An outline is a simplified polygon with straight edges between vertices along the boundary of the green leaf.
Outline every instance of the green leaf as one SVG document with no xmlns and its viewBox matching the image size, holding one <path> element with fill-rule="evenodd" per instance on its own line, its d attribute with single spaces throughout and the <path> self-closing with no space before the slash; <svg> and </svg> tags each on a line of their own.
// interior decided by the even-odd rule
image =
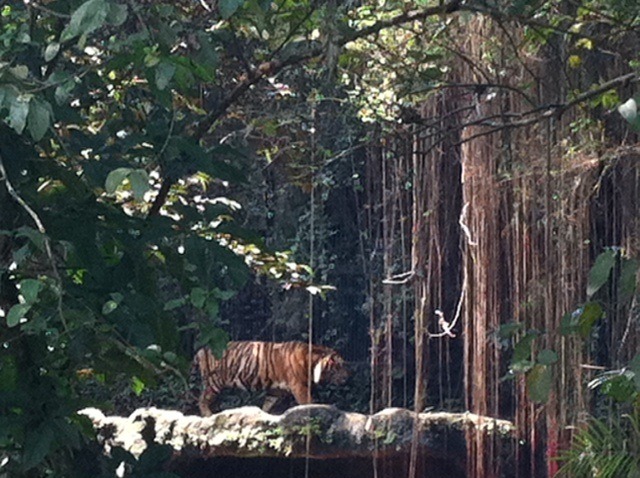
<svg viewBox="0 0 640 478">
<path fill-rule="evenodd" d="M 19 286 L 20 293 L 24 298 L 26 304 L 34 304 L 37 300 L 38 295 L 44 284 L 40 281 L 35 279 L 25 279 L 20 282 L 20 288 Z"/>
<path fill-rule="evenodd" d="M 0 109 L 5 108 L 10 109 L 13 103 L 20 95 L 19 91 L 15 85 L 10 84 L 8 85 L 0 85 Z"/>
<path fill-rule="evenodd" d="M 501 325 L 498 331 L 498 337 L 502 339 L 508 339 L 513 337 L 517 332 L 521 331 L 524 327 L 523 323 L 512 322 Z"/>
<path fill-rule="evenodd" d="M 186 304 L 186 299 L 184 298 L 177 298 L 179 299 L 175 299 L 167 301 L 164 306 L 163 310 L 168 311 L 173 310 Z"/>
<path fill-rule="evenodd" d="M 118 168 L 111 171 L 108 175 L 105 182 L 105 189 L 108 194 L 113 194 L 122 183 L 129 175 L 133 171 L 132 168 Z"/>
<path fill-rule="evenodd" d="M 619 402 L 626 402 L 634 398 L 636 390 L 635 382 L 629 377 L 623 374 L 621 375 L 613 376 L 602 384 L 602 392 Z"/>
<path fill-rule="evenodd" d="M 105 0 L 88 0 L 77 9 L 72 15 L 70 22 L 61 34 L 60 42 L 64 42 L 81 35 L 86 35 L 99 28 L 103 25 L 110 11 L 110 7 Z"/>
<path fill-rule="evenodd" d="M 60 49 L 60 43 L 56 42 L 51 42 L 53 43 L 49 43 L 45 49 L 44 56 L 45 62 L 49 62 L 55 58 L 58 53 Z"/>
<path fill-rule="evenodd" d="M 50 126 L 52 117 L 51 112 L 51 108 L 49 104 L 43 101 L 34 98 L 29 104 L 28 127 L 32 138 L 36 141 L 38 141 L 43 138 Z"/>
<path fill-rule="evenodd" d="M 191 304 L 198 308 L 202 308 L 204 305 L 207 297 L 207 293 L 204 289 L 199 287 L 196 287 L 191 290 L 190 298 Z"/>
<path fill-rule="evenodd" d="M 610 273 L 615 263 L 615 259 L 617 254 L 617 251 L 610 249 L 601 253 L 597 258 L 589 273 L 587 292 L 587 296 L 590 298 L 606 283 L 610 275 Z"/>
<path fill-rule="evenodd" d="M 229 341 L 229 337 L 225 330 L 210 325 L 209 326 L 201 327 L 200 344 L 210 348 L 215 357 L 220 358 L 225 350 Z"/>
<path fill-rule="evenodd" d="M 44 251 L 45 247 L 44 248 L 45 240 L 46 236 L 36 229 L 28 227 L 20 227 L 15 237 L 26 237 L 35 247 L 41 251 Z"/>
<path fill-rule="evenodd" d="M 560 330 L 561 334 L 565 336 L 573 334 L 578 332 L 579 317 L 581 313 L 581 309 L 577 309 L 576 311 L 570 313 L 566 313 L 561 320 Z"/>
<path fill-rule="evenodd" d="M 585 304 L 579 317 L 578 326 L 578 332 L 585 338 L 589 336 L 593 327 L 598 320 L 603 317 L 604 312 L 601 306 L 595 302 L 590 302 Z"/>
<path fill-rule="evenodd" d="M 237 292 L 233 290 L 221 290 L 217 288 L 215 288 L 211 291 L 213 296 L 223 301 L 229 300 L 230 299 L 237 295 Z"/>
<path fill-rule="evenodd" d="M 631 259 L 623 259 L 620 270 L 620 278 L 618 288 L 620 302 L 624 304 L 632 298 L 637 286 L 636 281 L 637 274 L 639 263 L 637 260 Z"/>
<path fill-rule="evenodd" d="M 30 304 L 17 304 L 12 307 L 7 315 L 6 319 L 8 327 L 13 327 L 19 324 L 22 319 L 24 318 L 26 313 L 30 310 L 31 306 Z"/>
<path fill-rule="evenodd" d="M 175 364 L 177 362 L 178 358 L 177 354 L 173 352 L 168 351 L 168 352 L 163 353 L 162 356 L 164 360 L 171 364 Z"/>
<path fill-rule="evenodd" d="M 546 365 L 535 365 L 527 374 L 526 378 L 527 390 L 530 399 L 535 402 L 542 403 L 546 402 L 548 400 L 552 385 L 552 377 L 551 370 Z"/>
<path fill-rule="evenodd" d="M 134 196 L 135 198 L 139 200 L 143 199 L 144 195 L 149 189 L 149 175 L 145 170 L 141 169 L 135 169 L 130 172 L 128 176 Z"/>
<path fill-rule="evenodd" d="M 30 95 L 20 95 L 15 98 L 10 107 L 8 120 L 9 124 L 18 134 L 22 134 L 23 131 L 26 125 L 27 119 L 29 112 L 29 106 L 32 96 Z"/>
<path fill-rule="evenodd" d="M 519 362 L 527 360 L 531 357 L 532 345 L 536 337 L 540 335 L 540 333 L 536 331 L 532 330 L 527 333 L 514 347 L 512 362 Z"/>
<path fill-rule="evenodd" d="M 109 13 L 107 17 L 107 22 L 111 25 L 118 26 L 122 25 L 126 21 L 128 14 L 127 10 L 127 6 L 123 4 L 113 3 L 109 3 Z"/>
<path fill-rule="evenodd" d="M 28 470 L 36 466 L 41 463 L 50 450 L 55 437 L 52 429 L 46 424 L 28 432 L 24 443 L 24 447 L 22 465 L 25 470 Z"/>
<path fill-rule="evenodd" d="M 19 375 L 18 368 L 16 364 L 16 357 L 9 355 L 4 355 L 0 362 L 0 391 L 11 391 L 15 390 L 18 384 L 18 379 Z"/>
<path fill-rule="evenodd" d="M 219 311 L 219 301 L 212 297 L 208 297 L 205 304 L 205 310 L 209 318 L 213 319 L 217 318 Z"/>
<path fill-rule="evenodd" d="M 537 362 L 542 365 L 552 365 L 558 361 L 558 355 L 555 351 L 548 349 L 544 349 L 538 353 Z"/>
<path fill-rule="evenodd" d="M 158 64 L 156 68 L 156 72 L 155 77 L 156 87 L 161 91 L 167 88 L 176 71 L 176 65 L 168 62 L 163 61 Z"/>
<path fill-rule="evenodd" d="M 640 354 L 637 354 L 631 361 L 628 366 L 629 370 L 633 372 L 634 376 L 633 378 L 636 389 L 636 391 L 640 391 Z"/>
<path fill-rule="evenodd" d="M 522 361 L 512 362 L 510 365 L 510 371 L 516 374 L 519 373 L 525 373 L 532 369 L 535 364 L 532 361 L 528 360 L 520 360 Z"/>
<path fill-rule="evenodd" d="M 76 85 L 75 80 L 71 78 L 70 79 L 57 86 L 54 93 L 54 97 L 58 105 L 61 105 L 67 102 L 70 96 Z"/>
<path fill-rule="evenodd" d="M 106 302 L 105 303 L 102 308 L 102 313 L 103 315 L 107 315 L 114 311 L 119 305 L 120 304 L 116 301 L 114 300 L 110 300 Z"/>
<path fill-rule="evenodd" d="M 633 129 L 638 130 L 640 129 L 640 116 L 638 113 L 638 104 L 635 98 L 630 98 L 624 103 L 618 106 L 618 111 L 623 118 L 631 125 Z"/>
<path fill-rule="evenodd" d="M 238 8 L 244 4 L 245 0 L 220 0 L 219 5 L 219 10 L 221 15 L 224 20 L 232 16 L 238 9 Z"/>
<path fill-rule="evenodd" d="M 17 79 L 23 81 L 27 79 L 29 74 L 29 68 L 25 65 L 18 65 L 9 69 L 10 73 Z"/>
<path fill-rule="evenodd" d="M 141 394 L 144 390 L 146 386 L 144 382 L 138 377 L 137 376 L 133 376 L 131 380 L 131 388 L 133 392 L 134 392 L 136 396 L 140 396 Z"/>
</svg>

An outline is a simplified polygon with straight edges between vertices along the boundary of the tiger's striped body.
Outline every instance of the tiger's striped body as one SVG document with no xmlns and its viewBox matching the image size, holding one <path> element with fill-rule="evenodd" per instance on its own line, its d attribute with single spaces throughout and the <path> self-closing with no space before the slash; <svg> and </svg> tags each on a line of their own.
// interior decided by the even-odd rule
<svg viewBox="0 0 640 478">
<path fill-rule="evenodd" d="M 293 341 L 280 343 L 252 341 L 240 341 L 229 343 L 221 358 L 217 360 L 208 348 L 203 348 L 198 351 L 194 359 L 199 368 L 202 380 L 202 391 L 199 401 L 200 412 L 204 416 L 212 415 L 212 407 L 219 393 L 225 388 L 238 388 L 246 390 L 279 390 L 291 393 L 299 404 L 311 403 L 312 399 L 308 384 L 309 370 L 311 368 L 313 383 L 328 382 L 338 384 L 343 384 L 348 375 L 342 357 L 333 349 L 323 346 L 313 345 L 311 355 L 311 367 L 309 365 L 309 348 L 307 343 Z"/>
</svg>

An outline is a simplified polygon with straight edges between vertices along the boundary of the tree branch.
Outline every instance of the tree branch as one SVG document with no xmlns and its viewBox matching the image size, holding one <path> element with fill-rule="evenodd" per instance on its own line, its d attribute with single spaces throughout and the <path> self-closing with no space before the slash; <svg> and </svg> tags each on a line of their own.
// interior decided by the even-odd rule
<svg viewBox="0 0 640 478">
<path fill-rule="evenodd" d="M 234 89 L 202 120 L 193 128 L 193 136 L 197 139 L 202 138 L 216 121 L 224 115 L 229 107 L 233 105 L 242 95 L 263 78 L 276 75 L 285 68 L 301 63 L 322 55 L 324 51 L 323 45 L 311 45 L 307 51 L 297 55 L 292 55 L 284 59 L 274 59 L 260 64 L 252 74 L 244 75 Z M 423 20 L 429 17 L 461 10 L 461 0 L 454 0 L 443 5 L 427 8 L 423 10 L 407 12 L 400 14 L 390 19 L 378 22 L 368 27 L 351 32 L 335 42 L 339 47 L 358 39 L 377 33 L 383 29 L 418 20 Z"/>
<path fill-rule="evenodd" d="M 204 118 L 190 127 L 187 132 L 196 140 L 200 140 L 210 129 L 227 111 L 234 104 L 253 86 L 265 78 L 275 76 L 287 67 L 299 64 L 322 55 L 324 51 L 324 46 L 309 43 L 307 51 L 282 59 L 274 58 L 259 65 L 256 69 L 241 76 L 235 88 L 218 103 Z M 433 16 L 452 13 L 463 10 L 474 11 L 495 16 L 496 12 L 478 9 L 474 10 L 464 6 L 462 0 L 452 0 L 445 4 L 408 12 L 404 12 L 392 18 L 380 21 L 370 26 L 346 34 L 334 43 L 339 46 L 343 46 L 353 41 L 379 32 L 384 29 L 415 21 L 420 21 Z M 542 111 L 543 113 L 531 119 L 487 126 L 497 129 L 525 126 L 554 115 L 559 115 L 568 109 L 601 93 L 630 81 L 638 81 L 637 75 L 633 73 L 619 77 L 604 84 L 598 88 L 585 93 L 564 104 L 542 106 L 517 115 L 522 117 Z M 149 215 L 156 214 L 164 203 L 174 179 L 166 178 L 150 210 Z M 504 84 L 499 87 L 512 89 Z"/>
<path fill-rule="evenodd" d="M 46 230 L 39 216 L 16 191 L 8 177 L 4 164 L 2 156 L 0 156 L 0 180 L 4 180 L 7 190 L 10 195 L 27 213 L 35 223 L 38 230 L 43 236 L 44 247 L 52 269 L 52 273 L 58 284 L 57 299 L 58 297 L 58 311 L 64 330 L 68 330 L 67 324 L 62 309 L 62 280 L 56 265 L 49 238 L 46 234 Z"/>
<path fill-rule="evenodd" d="M 462 10 L 462 0 L 453 0 L 447 3 L 423 9 L 403 13 L 387 20 L 380 21 L 368 27 L 355 31 L 350 34 L 345 36 L 339 44 L 342 46 L 350 42 L 379 32 L 384 29 L 415 21 L 422 20 L 432 16 L 451 13 Z"/>
</svg>

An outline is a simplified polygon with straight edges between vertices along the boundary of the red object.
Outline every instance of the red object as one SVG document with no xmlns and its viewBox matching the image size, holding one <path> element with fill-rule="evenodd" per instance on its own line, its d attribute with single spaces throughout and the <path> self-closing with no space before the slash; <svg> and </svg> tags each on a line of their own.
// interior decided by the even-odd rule
<svg viewBox="0 0 640 478">
<path fill-rule="evenodd" d="M 557 459 L 558 453 L 558 441 L 554 439 L 550 439 L 548 442 L 547 453 L 547 457 L 548 477 L 551 478 L 558 472 L 559 468 L 559 463 Z"/>
</svg>

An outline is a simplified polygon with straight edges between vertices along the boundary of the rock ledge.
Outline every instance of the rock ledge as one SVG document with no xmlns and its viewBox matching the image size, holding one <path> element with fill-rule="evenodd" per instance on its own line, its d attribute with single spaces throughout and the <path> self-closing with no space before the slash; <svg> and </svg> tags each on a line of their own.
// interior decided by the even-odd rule
<svg viewBox="0 0 640 478">
<path fill-rule="evenodd" d="M 245 407 L 223 411 L 210 417 L 188 416 L 176 411 L 151 408 L 138 409 L 128 417 L 106 416 L 98 409 L 84 409 L 80 413 L 90 418 L 107 453 L 114 447 L 122 447 L 137 457 L 151 444 L 170 445 L 174 458 L 182 460 L 224 457 L 258 457 L 335 459 L 391 456 L 409 453 L 414 435 L 420 454 L 440 459 L 463 460 L 466 454 L 465 436 L 470 432 L 484 434 L 506 451 L 513 447 L 514 426 L 509 422 L 467 413 L 458 414 L 442 412 L 416 413 L 400 408 L 389 408 L 372 415 L 340 411 L 336 407 L 325 405 L 305 405 L 292 408 L 282 415 L 271 415 L 256 407 Z"/>
</svg>

